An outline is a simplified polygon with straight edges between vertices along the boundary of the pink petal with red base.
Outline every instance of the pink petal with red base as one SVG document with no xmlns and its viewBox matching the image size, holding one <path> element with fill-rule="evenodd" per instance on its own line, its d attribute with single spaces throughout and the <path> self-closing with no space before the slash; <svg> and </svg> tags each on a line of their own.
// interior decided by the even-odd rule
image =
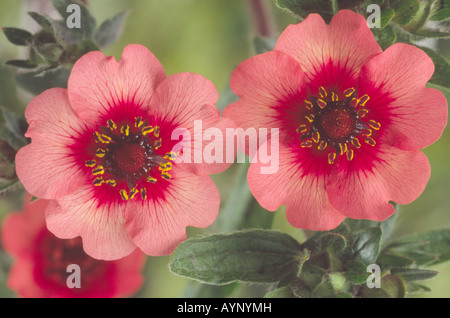
<svg viewBox="0 0 450 318">
<path fill-rule="evenodd" d="M 418 150 L 430 145 L 440 137 L 447 122 L 447 102 L 443 93 L 438 90 L 424 87 L 434 72 L 434 65 L 431 59 L 421 50 L 411 45 L 399 43 L 390 47 L 383 53 L 373 58 L 362 68 L 359 80 L 359 93 L 368 94 L 371 98 L 366 105 L 372 117 L 383 126 L 385 141 L 403 150 Z"/>
<path fill-rule="evenodd" d="M 352 87 L 360 69 L 370 58 L 382 52 L 367 24 L 366 20 L 360 15 L 349 10 L 340 10 L 333 18 L 328 27 L 318 14 L 311 14 L 301 23 L 289 26 L 281 35 L 276 43 L 275 50 L 280 50 L 296 59 L 306 74 L 312 93 L 316 93 L 320 86 L 341 90 Z"/>
<path fill-rule="evenodd" d="M 285 204 L 287 218 L 290 224 L 298 228 L 304 228 L 314 230 L 327 230 L 332 229 L 339 225 L 345 217 L 331 205 L 325 188 L 326 180 L 326 176 L 318 175 L 305 171 L 305 164 L 301 165 L 298 156 L 298 149 L 293 149 L 280 143 L 279 151 L 275 151 L 272 155 L 272 160 L 279 163 L 279 170 L 273 173 L 262 174 L 261 169 L 268 166 L 268 164 L 253 161 L 249 168 L 248 177 L 248 183 L 252 193 L 263 208 L 273 211 L 277 210 L 281 204 Z M 271 143 L 274 141 L 269 140 L 267 147 L 271 150 Z M 261 147 L 257 157 L 259 159 Z"/>
<path fill-rule="evenodd" d="M 226 134 L 226 129 L 235 127 L 234 122 L 229 119 L 220 117 L 220 112 L 214 105 L 219 97 L 214 85 L 207 79 L 197 74 L 189 73 L 178 73 L 170 76 L 160 84 L 150 102 L 149 114 L 163 122 L 170 123 L 173 129 L 167 129 L 171 135 L 167 134 L 164 140 L 176 140 L 170 143 L 174 146 L 190 147 L 190 155 L 185 152 L 183 162 L 188 163 L 186 167 L 199 175 L 205 175 L 219 173 L 228 168 L 234 160 L 235 152 L 233 148 L 227 149 Z M 217 142 L 216 151 L 205 151 L 205 147 L 212 142 Z M 222 138 L 221 140 L 215 140 L 213 135 L 203 141 L 204 132 L 209 132 Z M 185 140 L 181 144 L 177 143 L 180 140 Z M 184 138 L 177 138 L 183 134 Z M 179 164 L 181 168 L 186 164 Z M 227 156 L 232 159 L 227 161 Z M 177 153 L 179 149 L 173 152 Z M 173 149 L 165 149 L 169 151 Z"/>
<path fill-rule="evenodd" d="M 152 53 L 143 46 L 134 44 L 126 46 L 118 63 L 113 57 L 106 57 L 99 51 L 88 53 L 79 59 L 74 66 L 68 82 L 68 88 L 70 101 L 74 110 L 80 117 L 89 122 L 97 122 L 102 116 L 119 111 L 125 111 L 129 107 L 136 106 L 143 109 L 148 108 L 148 104 L 156 88 L 166 77 L 163 67 Z"/>
<path fill-rule="evenodd" d="M 66 239 L 82 236 L 83 242 L 84 251 L 93 258 L 105 260 L 112 260 L 121 258 L 130 254 L 136 247 L 125 229 L 125 204 L 104 202 L 103 204 L 99 204 L 99 199 L 93 195 L 93 187 L 89 185 L 80 188 L 71 194 L 50 203 L 46 211 L 46 217 L 48 229 L 58 237 Z"/>
<path fill-rule="evenodd" d="M 180 242 L 186 239 L 186 226 L 204 228 L 212 224 L 218 215 L 220 195 L 213 181 L 207 176 L 197 176 L 186 171 L 174 168 L 170 185 L 167 189 L 164 197 L 156 200 L 138 201 L 130 201 L 126 210 L 126 227 L 135 244 L 147 254 L 157 256 L 170 254 Z"/>
<path fill-rule="evenodd" d="M 25 112 L 29 127 L 26 136 L 32 139 L 32 143 L 20 149 L 16 156 L 16 171 L 19 178 L 28 192 L 40 198 L 51 199 L 57 198 L 72 192 L 85 181 L 79 167 L 71 155 L 71 151 L 68 146 L 73 142 L 73 137 L 82 133 L 86 128 L 82 121 L 76 116 L 69 103 L 66 90 L 58 88 L 54 88 L 46 91 L 37 97 L 30 103 Z"/>
<path fill-rule="evenodd" d="M 369 219 L 379 221 L 384 220 L 395 212 L 393 206 L 388 202 L 392 201 L 401 204 L 409 204 L 422 193 L 430 177 L 430 166 L 426 157 L 421 151 L 404 151 L 385 145 L 378 145 L 379 150 L 374 154 L 356 157 L 351 163 L 344 162 L 340 169 L 334 170 L 329 179 L 327 186 L 328 195 L 333 206 L 348 217 L 358 219 Z M 366 164 L 371 161 L 371 168 Z"/>
<path fill-rule="evenodd" d="M 304 100 L 306 96 L 306 87 L 305 76 L 299 64 L 291 57 L 281 52 L 275 51 L 271 51 L 266 53 L 255 56 L 241 63 L 232 74 L 230 81 L 230 86 L 233 92 L 239 96 L 239 101 L 233 103 L 226 107 L 223 112 L 223 116 L 233 119 L 238 127 L 246 129 L 251 127 L 257 129 L 261 128 L 280 127 L 279 120 L 291 116 Z M 284 113 L 280 116 L 279 111 Z"/>
</svg>

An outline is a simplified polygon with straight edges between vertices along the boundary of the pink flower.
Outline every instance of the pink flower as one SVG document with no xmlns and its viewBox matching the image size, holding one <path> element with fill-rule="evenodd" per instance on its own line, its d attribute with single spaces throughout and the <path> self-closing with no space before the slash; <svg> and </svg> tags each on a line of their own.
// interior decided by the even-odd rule
<svg viewBox="0 0 450 318">
<path fill-rule="evenodd" d="M 211 82 L 197 74 L 181 73 L 166 77 L 163 67 L 150 51 L 139 45 L 129 45 L 124 50 L 119 63 L 112 57 L 106 57 L 100 52 L 91 52 L 79 59 L 74 66 L 68 82 L 68 89 L 51 88 L 35 98 L 28 106 L 25 113 L 29 126 L 26 136 L 31 138 L 32 142 L 20 150 L 16 157 L 17 174 L 28 192 L 37 197 L 51 200 L 46 212 L 47 227 L 58 237 L 67 239 L 82 236 L 85 253 L 95 258 L 109 260 L 121 258 L 129 254 L 137 247 L 151 255 L 168 255 L 186 236 L 185 227 L 207 227 L 216 219 L 219 207 L 219 192 L 208 174 L 222 172 L 229 164 L 223 163 L 176 163 L 174 159 L 181 154 L 172 151 L 180 141 L 171 139 L 175 129 L 184 129 L 194 134 L 194 120 L 201 120 L 203 130 L 212 127 L 223 130 L 234 125 L 230 120 L 219 117 L 219 111 L 214 105 L 219 95 Z"/>
<path fill-rule="evenodd" d="M 8 279 L 8 286 L 20 296 L 30 298 L 72 298 L 77 297 L 88 298 L 125 297 L 137 292 L 143 283 L 143 277 L 141 273 L 146 259 L 145 254 L 137 250 L 130 255 L 120 260 L 114 261 L 106 261 L 94 259 L 87 255 L 83 250 L 80 238 L 65 240 L 59 239 L 47 230 L 45 223 L 45 211 L 50 201 L 41 199 L 31 203 L 28 196 L 22 213 L 10 213 L 4 221 L 2 229 L 2 242 L 6 251 L 13 257 L 14 261 Z M 80 288 L 69 288 L 67 284 L 68 279 L 73 282 L 70 276 L 72 272 L 67 272 L 67 267 L 72 264 L 77 264 L 80 269 Z"/>
<path fill-rule="evenodd" d="M 273 51 L 255 56 L 241 63 L 231 76 L 231 89 L 241 98 L 224 110 L 223 116 L 234 119 L 237 125 L 244 128 L 278 127 L 280 132 L 279 169 L 275 174 L 260 175 L 261 163 L 252 163 L 248 173 L 248 184 L 254 196 L 264 208 L 273 211 L 285 203 L 288 221 L 295 227 L 316 230 L 329 230 L 339 225 L 345 217 L 360 219 L 383 220 L 395 213 L 390 201 L 407 204 L 416 199 L 424 190 L 430 175 L 430 167 L 426 156 L 419 150 L 431 144 L 439 138 L 447 122 L 447 101 L 439 90 L 424 87 L 435 69 L 432 61 L 423 51 L 411 45 L 395 44 L 383 52 L 375 40 L 363 17 L 351 11 L 343 10 L 336 14 L 328 26 L 318 14 L 312 14 L 299 24 L 289 26 L 280 36 Z"/>
</svg>

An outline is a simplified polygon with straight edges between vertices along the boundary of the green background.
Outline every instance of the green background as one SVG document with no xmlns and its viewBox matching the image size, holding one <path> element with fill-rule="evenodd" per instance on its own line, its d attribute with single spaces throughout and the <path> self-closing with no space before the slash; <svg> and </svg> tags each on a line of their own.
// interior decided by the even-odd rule
<svg viewBox="0 0 450 318">
<path fill-rule="evenodd" d="M 168 75 L 181 72 L 192 72 L 201 74 L 212 81 L 221 93 L 225 92 L 230 74 L 239 63 L 255 54 L 252 47 L 253 31 L 245 0 L 91 0 L 90 4 L 93 14 L 99 23 L 123 10 L 130 10 L 123 34 L 119 41 L 103 53 L 119 58 L 123 49 L 127 44 L 136 43 L 143 44 L 153 52 L 163 65 Z M 447 128 L 440 140 L 424 150 L 428 157 L 432 168 L 431 178 L 423 194 L 414 203 L 400 208 L 396 232 L 397 236 L 439 228 L 449 228 L 450 162 L 450 134 Z M 183 297 L 189 280 L 171 274 L 168 269 L 168 257 L 149 257 L 145 269 L 146 283 L 138 295 L 145 297 Z M 23 111 L 31 97 L 17 89 L 12 79 L 14 69 L 2 65 L 6 60 L 15 58 L 24 52 L 8 42 L 1 33 L 0 38 L 0 104 L 19 113 Z M 27 1 L 3 0 L 0 3 L 0 26 L 22 27 L 31 20 L 25 13 L 28 9 Z M 450 297 L 450 262 L 430 268 L 441 272 L 438 276 L 424 283 L 433 292 L 416 295 L 413 297 Z M 20 207 L 21 199 L 14 190 L 0 196 L 0 221 L 7 212 Z M 284 208 L 275 213 L 273 227 L 286 232 L 302 241 L 302 231 L 294 228 L 286 221 Z M 230 189 L 231 179 L 236 169 L 232 169 L 213 177 L 221 192 L 222 198 L 226 199 Z M 294 18 L 288 14 L 280 11 L 268 0 L 274 12 L 278 35 L 289 23 L 295 23 Z M 259 297 L 268 286 L 245 286 L 232 296 Z M 448 41 L 439 40 L 440 53 L 450 57 Z M 5 289 L 4 282 L 5 277 L 0 277 L 0 297 L 7 297 L 13 295 Z M 198 234 L 198 230 L 188 229 L 188 235 Z M 445 93 L 449 99 L 450 93 L 447 89 Z"/>
</svg>

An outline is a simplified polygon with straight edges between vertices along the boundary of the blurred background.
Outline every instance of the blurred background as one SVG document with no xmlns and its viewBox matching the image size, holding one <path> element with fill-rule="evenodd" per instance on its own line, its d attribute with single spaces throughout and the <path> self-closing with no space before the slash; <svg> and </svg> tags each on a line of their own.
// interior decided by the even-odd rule
<svg viewBox="0 0 450 318">
<path fill-rule="evenodd" d="M 136 43 L 144 45 L 152 51 L 163 65 L 168 75 L 181 72 L 192 72 L 201 74 L 212 81 L 221 94 L 225 95 L 230 74 L 239 63 L 255 54 L 252 42 L 254 30 L 246 1 L 242 0 L 125 0 L 89 0 L 92 13 L 99 23 L 124 10 L 130 10 L 121 39 L 106 50 L 104 54 L 115 56 L 118 60 L 123 49 L 127 44 Z M 425 150 L 431 164 L 432 172 L 431 178 L 424 193 L 412 204 L 400 208 L 395 235 L 404 235 L 434 229 L 450 227 L 450 134 L 447 128 L 440 140 Z M 189 280 L 170 273 L 168 269 L 169 257 L 148 257 L 145 269 L 146 283 L 137 296 L 144 297 L 184 297 Z M 7 41 L 3 34 L 0 34 L 0 104 L 17 113 L 21 114 L 32 96 L 17 88 L 13 79 L 16 69 L 4 65 L 5 60 L 14 59 L 25 53 Z M 28 0 L 1 0 L 0 5 L 0 27 L 19 27 L 30 29 L 37 26 L 25 12 L 51 8 L 51 0 L 44 1 Z M 417 297 L 450 297 L 450 262 L 430 268 L 441 272 L 437 277 L 423 283 L 433 291 L 413 296 Z M 21 210 L 22 200 L 19 188 L 2 194 L 0 198 L 0 222 L 9 211 Z M 287 222 L 283 208 L 274 213 L 273 227 L 288 233 L 302 241 L 302 231 L 294 228 Z M 277 36 L 289 23 L 296 23 L 294 17 L 277 9 L 271 0 L 266 0 L 274 15 L 275 31 Z M 223 201 L 227 200 L 236 166 L 221 174 L 213 176 L 222 196 Z M 268 286 L 246 286 L 230 296 L 243 297 L 261 297 Z M 435 40 L 424 45 L 435 46 L 440 53 L 450 59 L 450 45 L 448 40 Z M 5 285 L 6 277 L 0 272 L 0 297 L 13 297 L 14 293 L 8 290 Z M 188 229 L 188 236 L 199 234 L 198 230 Z M 450 92 L 445 90 L 446 98 L 450 99 Z M 261 215 L 270 213 L 261 209 Z"/>
</svg>

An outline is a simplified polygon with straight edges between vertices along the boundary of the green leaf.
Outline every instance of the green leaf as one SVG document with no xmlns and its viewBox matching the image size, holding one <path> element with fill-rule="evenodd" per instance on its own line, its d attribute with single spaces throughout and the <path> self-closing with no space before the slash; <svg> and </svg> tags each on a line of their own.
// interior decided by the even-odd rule
<svg viewBox="0 0 450 318">
<path fill-rule="evenodd" d="M 371 275 L 367 270 L 367 265 L 361 262 L 352 260 L 346 264 L 346 266 L 347 272 L 346 270 L 347 279 L 354 284 L 359 285 L 363 284 L 367 282 L 367 278 Z"/>
<path fill-rule="evenodd" d="M 352 246 L 351 246 L 353 257 L 357 259 L 366 264 L 373 264 L 376 260 L 380 251 L 381 240 L 382 232 L 380 228 L 368 228 L 354 233 L 353 238 Z"/>
<path fill-rule="evenodd" d="M 285 286 L 278 288 L 268 292 L 264 297 L 265 298 L 293 298 L 295 297 L 290 286 Z"/>
<path fill-rule="evenodd" d="M 450 0 L 434 0 L 432 4 L 431 10 L 431 14 L 429 19 L 432 21 L 441 21 L 450 18 Z"/>
<path fill-rule="evenodd" d="M 410 294 L 414 294 L 426 292 L 430 292 L 432 290 L 428 287 L 420 284 L 414 283 L 409 283 L 405 286 L 407 286 L 407 293 Z"/>
<path fill-rule="evenodd" d="M 418 0 L 397 0 L 395 4 L 394 5 L 394 10 L 396 14 L 394 20 L 397 23 L 401 25 L 406 25 L 413 20 L 413 19 L 417 13 L 420 7 L 420 1 Z"/>
<path fill-rule="evenodd" d="M 6 61 L 5 64 L 6 65 L 12 66 L 20 68 L 29 69 L 36 68 L 38 65 L 29 60 L 8 60 L 10 61 Z"/>
<path fill-rule="evenodd" d="M 7 39 L 12 43 L 19 46 L 27 46 L 32 37 L 31 33 L 25 30 L 17 28 L 10 27 L 6 27 L 2 29 Z"/>
<path fill-rule="evenodd" d="M 260 54 L 264 53 L 268 51 L 272 51 L 274 49 L 277 39 L 275 38 L 271 38 L 256 36 L 253 41 L 256 54 Z"/>
<path fill-rule="evenodd" d="M 88 8 L 84 4 L 79 1 L 73 0 L 53 0 L 53 4 L 63 18 L 59 26 L 65 26 L 66 30 L 72 33 L 80 33 L 80 39 L 91 39 L 95 33 L 97 23 L 95 18 L 91 14 Z M 72 4 L 76 4 L 80 7 L 80 11 L 81 29 L 70 29 L 67 27 L 66 20 L 72 13 L 67 11 L 68 6 Z M 72 41 L 70 44 L 74 44 Z M 58 29 L 61 31 L 61 28 Z"/>
<path fill-rule="evenodd" d="M 450 229 L 443 229 L 441 230 L 436 230 L 395 240 L 390 243 L 386 248 L 387 251 L 391 251 L 396 254 L 398 254 L 411 259 L 418 265 L 433 265 L 441 263 L 450 259 Z"/>
<path fill-rule="evenodd" d="M 0 107 L 0 139 L 5 141 L 12 147 L 17 150 L 27 144 L 26 138 L 24 136 L 24 132 L 26 129 L 26 122 L 23 116 L 20 116 L 4 107 Z"/>
<path fill-rule="evenodd" d="M 382 49 L 384 50 L 395 43 L 397 39 L 397 35 L 393 28 L 390 26 L 388 26 L 383 29 L 372 29 L 373 35 L 374 33 L 375 38 Z"/>
<path fill-rule="evenodd" d="M 388 24 L 395 16 L 395 11 L 391 8 L 387 8 L 387 9 L 382 11 L 381 13 L 380 22 L 380 27 L 381 29 L 385 28 Z"/>
<path fill-rule="evenodd" d="M 35 12 L 28 12 L 28 13 L 33 20 L 37 22 L 39 25 L 45 29 L 51 29 L 52 26 L 51 19 L 39 13 Z"/>
<path fill-rule="evenodd" d="M 37 95 L 50 88 L 57 87 L 67 88 L 67 83 L 70 73 L 70 69 L 64 67 L 64 66 L 60 66 L 43 72 L 42 71 L 27 73 L 22 73 L 17 75 L 15 79 L 18 85 L 24 89 L 36 95 Z"/>
<path fill-rule="evenodd" d="M 382 271 L 386 271 L 391 269 L 394 268 L 404 268 L 408 267 L 413 264 L 413 260 L 409 258 L 393 254 L 386 253 L 382 253 L 384 254 L 381 254 L 376 263 L 379 265 Z"/>
<path fill-rule="evenodd" d="M 365 285 L 361 285 L 361 289 L 358 296 L 365 298 L 404 298 L 406 294 L 406 286 L 404 282 L 400 277 L 393 275 L 387 275 L 381 279 L 380 284 L 381 288 L 369 288 Z"/>
<path fill-rule="evenodd" d="M 393 268 L 390 273 L 399 276 L 408 282 L 411 281 L 425 280 L 430 279 L 436 276 L 438 273 L 437 271 L 421 269 L 409 268 Z"/>
<path fill-rule="evenodd" d="M 124 11 L 103 22 L 100 26 L 95 36 L 95 42 L 102 48 L 107 48 L 118 40 L 122 33 L 124 27 L 124 23 L 128 12 Z"/>
<path fill-rule="evenodd" d="M 326 22 L 330 22 L 333 15 L 333 1 L 327 0 L 274 0 L 275 3 L 279 8 L 287 10 L 291 12 L 299 17 L 303 19 L 310 13 L 319 13 Z"/>
<path fill-rule="evenodd" d="M 290 236 L 284 233 L 268 230 L 248 230 L 225 234 L 215 234 L 187 240 L 179 245 L 170 258 L 170 270 L 179 275 L 207 283 L 220 285 L 237 281 L 267 283 L 277 282 L 289 275 L 296 274 L 297 266 L 303 254 L 300 244 Z"/>
<path fill-rule="evenodd" d="M 321 240 L 323 245 L 326 246 L 327 251 L 336 255 L 341 253 L 347 246 L 347 242 L 344 236 L 338 233 L 326 233 L 320 237 Z"/>
</svg>

